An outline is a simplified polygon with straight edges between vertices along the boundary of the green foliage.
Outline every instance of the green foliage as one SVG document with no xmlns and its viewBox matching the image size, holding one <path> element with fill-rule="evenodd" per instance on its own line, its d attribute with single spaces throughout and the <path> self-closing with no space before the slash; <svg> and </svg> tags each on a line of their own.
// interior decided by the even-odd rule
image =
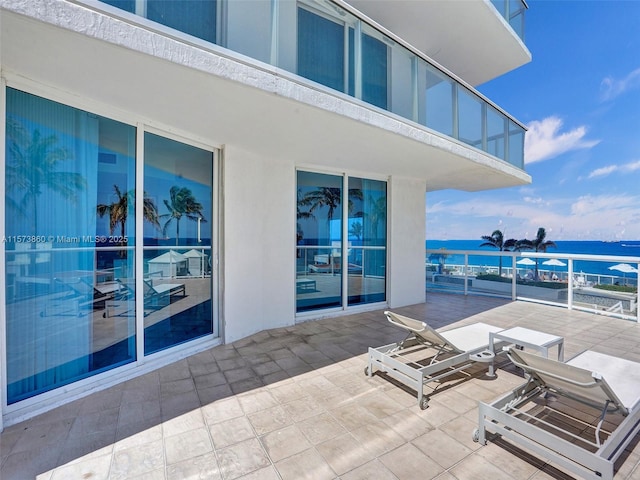
<svg viewBox="0 0 640 480">
<path fill-rule="evenodd" d="M 523 285 L 532 286 L 551 289 L 567 289 L 567 284 L 560 282 L 529 281 L 527 280 L 516 280 L 517 285 Z M 481 280 L 492 281 L 504 283 L 511 283 L 513 279 L 493 274 L 480 274 L 476 276 L 476 279 Z"/>
<path fill-rule="evenodd" d="M 637 288 L 632 286 L 618 285 L 604 285 L 600 284 L 593 287 L 595 288 L 608 291 L 620 292 L 625 293 L 637 293 Z"/>
</svg>

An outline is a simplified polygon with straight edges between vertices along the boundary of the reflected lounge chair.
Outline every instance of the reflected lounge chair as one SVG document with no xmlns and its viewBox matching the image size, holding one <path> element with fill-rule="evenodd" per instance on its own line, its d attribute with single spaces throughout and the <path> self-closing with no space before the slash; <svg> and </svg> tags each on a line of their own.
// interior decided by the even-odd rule
<svg viewBox="0 0 640 480">
<path fill-rule="evenodd" d="M 371 377 L 375 369 L 383 372 L 417 391 L 418 404 L 422 410 L 428 407 L 428 397 L 423 394 L 423 387 L 432 382 L 438 382 L 479 362 L 491 362 L 496 354 L 488 350 L 490 332 L 500 332 L 502 328 L 480 322 L 442 332 L 436 331 L 425 322 L 386 311 L 384 313 L 390 323 L 406 331 L 407 335 L 403 341 L 376 348 L 370 347 L 368 351 L 368 366 L 364 373 Z M 495 343 L 494 350 L 501 349 L 504 343 Z"/>
<path fill-rule="evenodd" d="M 147 279 L 143 280 L 144 288 L 144 302 L 145 308 L 162 308 L 170 303 L 170 297 L 176 294 L 181 293 L 182 296 L 186 296 L 186 291 L 185 284 L 180 283 L 172 284 L 171 283 L 154 285 L 151 280 Z"/>
<path fill-rule="evenodd" d="M 120 289 L 120 285 L 116 282 L 109 282 L 102 284 L 93 285 L 81 277 L 56 277 L 54 281 L 63 286 L 70 293 L 45 306 L 45 310 L 41 312 L 41 316 L 59 315 L 63 314 L 77 316 L 81 316 L 83 307 L 91 307 L 92 310 L 98 308 L 104 308 L 104 302 L 112 298 Z"/>
<path fill-rule="evenodd" d="M 143 279 L 144 293 L 144 306 L 145 312 L 148 310 L 157 310 L 170 304 L 171 296 L 178 294 L 186 297 L 186 288 L 184 283 L 171 283 L 154 285 L 151 279 Z M 107 301 L 104 317 L 109 317 L 114 315 L 114 311 L 124 308 L 124 314 L 133 308 L 133 302 L 135 298 L 133 280 L 127 282 L 116 278 L 116 281 L 121 287 L 118 294 L 113 301 Z"/>
<path fill-rule="evenodd" d="M 588 350 L 564 363 L 510 348 L 506 354 L 516 366 L 521 367 L 528 376 L 527 382 L 490 404 L 479 403 L 479 427 L 474 431 L 473 439 L 485 445 L 487 431 L 495 433 L 538 454 L 578 475 L 579 478 L 613 480 L 614 465 L 627 446 L 640 431 L 640 363 L 635 362 Z"/>
</svg>

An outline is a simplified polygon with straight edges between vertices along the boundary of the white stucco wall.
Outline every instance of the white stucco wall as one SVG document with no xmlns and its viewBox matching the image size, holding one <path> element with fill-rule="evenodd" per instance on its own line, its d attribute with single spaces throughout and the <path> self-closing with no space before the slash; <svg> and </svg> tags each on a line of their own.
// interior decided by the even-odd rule
<svg viewBox="0 0 640 480">
<path fill-rule="evenodd" d="M 224 329 L 224 341 L 228 343 L 261 330 L 294 324 L 295 319 L 295 260 L 294 256 L 295 234 L 295 169 L 292 163 L 278 158 L 267 157 L 243 149 L 237 146 L 227 146 L 224 153 L 223 248 L 223 265 L 224 299 L 223 311 Z"/>
<path fill-rule="evenodd" d="M 389 233 L 388 303 L 391 308 L 425 302 L 425 230 L 426 226 L 425 205 L 425 180 L 396 177 L 392 177 L 389 182 Z"/>
</svg>

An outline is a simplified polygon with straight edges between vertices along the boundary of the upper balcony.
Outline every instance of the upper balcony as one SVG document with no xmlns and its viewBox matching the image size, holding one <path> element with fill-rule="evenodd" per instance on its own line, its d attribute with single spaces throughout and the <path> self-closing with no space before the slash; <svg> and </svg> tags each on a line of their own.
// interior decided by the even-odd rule
<svg viewBox="0 0 640 480">
<path fill-rule="evenodd" d="M 531 61 L 531 54 L 524 43 L 525 33 L 525 14 L 527 7 L 525 0 L 483 0 L 461 1 L 401 0 L 371 1 L 367 0 L 349 0 L 350 4 L 398 35 L 437 62 L 473 86 L 477 86 Z"/>
<path fill-rule="evenodd" d="M 507 162 L 518 169 L 523 170 L 524 126 L 474 90 L 471 86 L 448 72 L 412 46 L 375 23 L 345 3 L 338 1 L 304 0 L 255 1 L 234 2 L 227 0 L 191 3 L 121 0 L 103 0 L 103 4 L 113 5 L 129 20 L 135 19 L 152 28 L 168 27 L 295 74 L 431 129 Z M 480 11 L 501 19 L 492 4 L 479 2 Z M 446 11 L 450 2 L 437 2 Z M 386 4 L 395 2 L 363 2 L 367 4 Z M 165 28 L 162 34 L 171 32 Z M 118 10 L 110 9 L 116 15 Z"/>
<path fill-rule="evenodd" d="M 232 145 L 263 156 L 330 168 L 349 169 L 374 175 L 408 177 L 425 182 L 427 192 L 447 188 L 474 191 L 528 184 L 531 180 L 523 168 L 524 126 L 473 88 L 404 41 L 346 4 L 317 0 L 211 0 L 199 2 L 168 2 L 157 0 L 109 0 L 112 5 L 94 0 L 43 0 L 39 2 L 5 2 L 0 8 L 2 19 L 0 50 L 3 74 L 8 85 L 65 102 L 77 101 L 86 108 L 88 103 L 119 112 L 129 121 L 146 121 L 179 131 L 213 145 Z"/>
</svg>

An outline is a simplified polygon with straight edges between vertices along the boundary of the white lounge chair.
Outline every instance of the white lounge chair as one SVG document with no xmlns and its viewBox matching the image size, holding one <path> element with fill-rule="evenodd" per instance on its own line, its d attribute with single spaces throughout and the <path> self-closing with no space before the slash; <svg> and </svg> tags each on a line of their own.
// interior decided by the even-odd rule
<svg viewBox="0 0 640 480">
<path fill-rule="evenodd" d="M 386 311 L 388 321 L 408 332 L 407 336 L 403 341 L 376 348 L 370 347 L 368 351 L 368 366 L 364 373 L 372 377 L 375 368 L 416 390 L 418 403 L 421 409 L 427 409 L 429 398 L 423 394 L 423 387 L 432 382 L 437 382 L 470 367 L 476 362 L 490 362 L 495 358 L 495 352 L 488 351 L 489 332 L 500 332 L 502 328 L 479 322 L 474 324 L 442 332 L 438 332 L 424 322 Z M 501 349 L 504 343 L 496 343 L 495 349 Z"/>
<path fill-rule="evenodd" d="M 518 388 L 489 404 L 479 403 L 479 428 L 474 431 L 473 439 L 485 445 L 487 431 L 498 434 L 552 461 L 585 479 L 613 480 L 614 465 L 627 446 L 640 431 L 640 363 L 635 362 L 591 351 L 584 352 L 565 363 L 524 352 L 510 349 L 507 354 L 513 363 L 523 368 L 529 380 Z M 575 402 L 595 408 L 590 419 L 587 407 L 577 408 Z M 567 407 L 567 402 L 574 402 Z"/>
</svg>

